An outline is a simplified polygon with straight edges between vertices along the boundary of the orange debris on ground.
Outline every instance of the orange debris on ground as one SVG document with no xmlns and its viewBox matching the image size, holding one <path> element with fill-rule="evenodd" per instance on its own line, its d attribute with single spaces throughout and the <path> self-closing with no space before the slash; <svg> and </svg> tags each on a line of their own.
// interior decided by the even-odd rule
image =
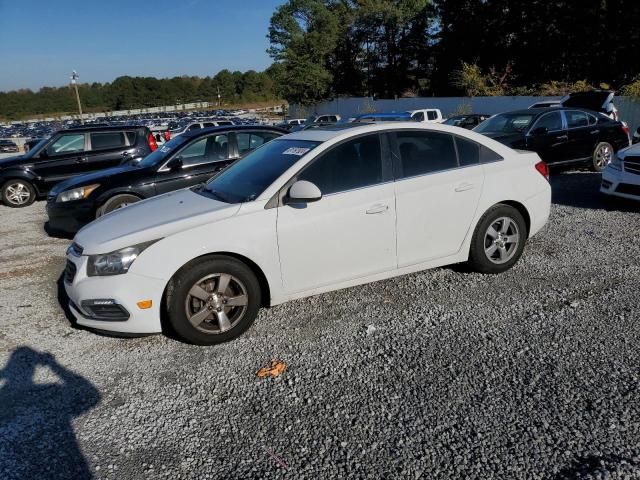
<svg viewBox="0 0 640 480">
<path fill-rule="evenodd" d="M 281 375 L 286 369 L 286 365 L 284 362 L 276 360 L 272 360 L 270 366 L 261 368 L 257 373 L 257 377 L 261 378 L 269 376 L 273 377 L 277 377 Z"/>
</svg>

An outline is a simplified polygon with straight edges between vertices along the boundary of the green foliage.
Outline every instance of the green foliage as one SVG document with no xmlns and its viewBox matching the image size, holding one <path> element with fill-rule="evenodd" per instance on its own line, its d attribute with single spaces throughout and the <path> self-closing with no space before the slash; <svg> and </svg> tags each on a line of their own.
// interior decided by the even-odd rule
<svg viewBox="0 0 640 480">
<path fill-rule="evenodd" d="M 79 91 L 84 111 L 114 111 L 202 101 L 216 103 L 220 92 L 222 104 L 269 101 L 279 98 L 271 71 L 259 72 L 251 70 L 244 73 L 222 70 L 214 76 L 205 78 L 184 76 L 167 79 L 158 79 L 150 77 L 118 77 L 111 83 L 79 84 Z M 76 112 L 77 108 L 74 92 L 69 86 L 55 88 L 45 87 L 36 92 L 25 90 L 6 92 L 0 92 L 0 117 L 11 119 L 54 113 Z"/>
<path fill-rule="evenodd" d="M 620 95 L 636 97 L 640 97 L 640 77 L 638 77 L 630 83 L 622 87 L 619 92 Z"/>
<path fill-rule="evenodd" d="M 536 94 L 544 96 L 563 96 L 573 92 L 581 92 L 594 90 L 594 87 L 585 80 L 580 80 L 572 83 L 553 80 L 552 81 L 544 83 L 536 89 Z"/>
<path fill-rule="evenodd" d="M 471 114 L 473 111 L 471 104 L 467 103 L 462 103 L 457 106 L 455 110 L 449 114 L 450 117 L 454 116 Z"/>
<path fill-rule="evenodd" d="M 479 66 L 475 64 L 470 64 L 462 62 L 461 68 L 453 72 L 452 77 L 452 84 L 463 92 L 467 96 L 471 97 L 480 96 L 501 96 L 506 94 L 508 90 L 507 80 L 509 76 L 509 72 L 508 68 L 503 74 L 499 74 L 492 68 L 487 74 L 483 74 Z"/>
</svg>

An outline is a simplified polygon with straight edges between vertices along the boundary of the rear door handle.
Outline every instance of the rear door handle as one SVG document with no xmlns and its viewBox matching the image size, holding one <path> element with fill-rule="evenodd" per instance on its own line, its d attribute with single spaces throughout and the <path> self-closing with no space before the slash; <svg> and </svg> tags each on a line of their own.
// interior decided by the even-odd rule
<svg viewBox="0 0 640 480">
<path fill-rule="evenodd" d="M 366 211 L 366 214 L 377 214 L 386 212 L 389 208 L 389 206 L 387 205 L 379 204 L 375 204 Z"/>
<path fill-rule="evenodd" d="M 597 130 L 593 130 L 589 133 L 592 134 L 596 134 L 600 133 L 600 131 L 596 129 Z"/>
<path fill-rule="evenodd" d="M 461 192 L 469 190 L 474 188 L 474 184 L 466 182 L 457 186 L 455 189 L 456 192 Z"/>
<path fill-rule="evenodd" d="M 562 135 L 555 138 L 558 140 L 568 140 L 568 135 Z"/>
<path fill-rule="evenodd" d="M 88 161 L 88 157 L 84 156 L 86 157 L 80 157 L 76 159 L 76 163 L 84 163 Z"/>
</svg>

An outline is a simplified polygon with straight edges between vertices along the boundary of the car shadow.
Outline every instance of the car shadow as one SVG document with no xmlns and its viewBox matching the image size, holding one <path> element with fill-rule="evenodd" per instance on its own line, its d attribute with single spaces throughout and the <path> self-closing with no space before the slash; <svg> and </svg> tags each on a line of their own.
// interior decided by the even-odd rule
<svg viewBox="0 0 640 480">
<path fill-rule="evenodd" d="M 552 188 L 552 204 L 588 209 L 596 209 L 610 211 L 633 212 L 640 212 L 640 202 L 636 202 L 620 198 L 606 196 L 600 193 L 601 174 L 593 172 L 575 171 L 563 171 L 559 172 L 553 172 L 550 179 L 550 183 Z"/>
<path fill-rule="evenodd" d="M 44 232 L 50 237 L 62 239 L 66 239 L 73 240 L 74 234 L 57 230 L 51 227 L 48 221 L 43 225 Z"/>
<path fill-rule="evenodd" d="M 588 478 L 609 478 L 610 473 L 616 473 L 621 467 L 628 466 L 633 468 L 637 467 L 637 463 L 631 459 L 618 456 L 619 455 L 606 455 L 602 456 L 586 456 L 577 458 L 572 464 L 562 469 L 554 478 L 554 480 L 576 480 Z"/>
<path fill-rule="evenodd" d="M 4 472 L 5 478 L 63 478 L 86 479 L 92 478 L 89 466 L 77 442 L 72 423 L 75 418 L 96 406 L 101 398 L 100 392 L 90 381 L 60 365 L 52 354 L 40 352 L 26 346 L 20 346 L 12 352 L 5 366 L 0 371 L 0 428 L 3 440 L 0 444 L 0 472 Z M 58 377 L 55 381 L 35 382 L 34 375 L 44 368 Z"/>
</svg>

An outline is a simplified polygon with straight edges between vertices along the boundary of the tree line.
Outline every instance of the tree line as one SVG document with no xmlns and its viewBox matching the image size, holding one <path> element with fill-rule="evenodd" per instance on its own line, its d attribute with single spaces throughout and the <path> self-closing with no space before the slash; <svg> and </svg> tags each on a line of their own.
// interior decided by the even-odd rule
<svg viewBox="0 0 640 480">
<path fill-rule="evenodd" d="M 562 95 L 570 91 L 585 90 L 596 87 L 612 88 L 623 94 L 640 96 L 640 0 L 287 0 L 273 12 L 267 34 L 273 65 L 263 72 L 231 72 L 225 69 L 212 77 L 177 77 L 168 79 L 121 76 L 111 83 L 80 84 L 81 101 L 87 110 L 118 110 L 197 101 L 215 102 L 219 92 L 225 104 L 281 99 L 306 104 L 340 96 L 364 96 L 378 98 L 392 98 L 406 96 Z M 75 99 L 69 87 L 0 92 L 0 117 L 15 118 L 27 115 L 75 111 Z"/>
<path fill-rule="evenodd" d="M 257 102 L 273 100 L 277 98 L 274 81 L 269 71 L 263 72 L 250 71 L 244 72 L 223 70 L 212 77 L 183 76 L 166 79 L 159 79 L 151 77 L 119 77 L 110 83 L 95 83 L 78 85 L 84 111 L 114 111 L 202 101 L 217 103 L 219 94 L 222 105 Z M 70 86 L 56 88 L 45 87 L 36 92 L 26 89 L 0 93 L 0 116 L 9 119 L 16 119 L 28 116 L 77 111 L 75 94 Z"/>
<path fill-rule="evenodd" d="M 631 93 L 639 91 L 640 82 L 633 83 L 640 70 L 640 2 L 633 0 L 289 0 L 274 11 L 269 28 L 270 54 L 276 63 L 272 67 L 279 90 L 287 100 L 308 104 L 325 98 L 345 95 L 390 98 L 405 96 L 503 95 L 539 94 L 559 95 L 571 90 L 608 87 Z"/>
</svg>

